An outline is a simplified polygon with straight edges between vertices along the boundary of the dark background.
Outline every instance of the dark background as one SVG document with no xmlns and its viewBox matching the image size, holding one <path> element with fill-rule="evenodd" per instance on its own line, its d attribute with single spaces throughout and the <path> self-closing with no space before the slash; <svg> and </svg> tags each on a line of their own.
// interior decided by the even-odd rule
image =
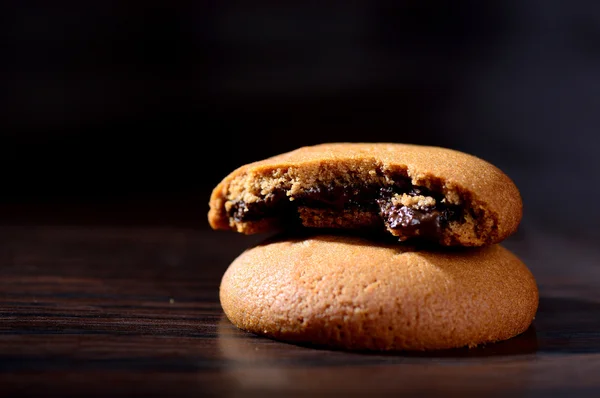
<svg viewBox="0 0 600 398">
<path fill-rule="evenodd" d="M 513 178 L 522 191 L 526 208 L 522 230 L 565 235 L 580 242 L 594 243 L 598 237 L 598 128 L 600 124 L 600 2 L 594 1 L 393 1 L 281 2 L 271 1 L 235 2 L 192 1 L 166 2 L 6 2 L 2 9 L 1 138 L 2 204 L 66 205 L 62 214 L 89 204 L 125 203 L 158 216 L 167 209 L 151 203 L 173 203 L 180 216 L 205 227 L 209 192 L 226 174 L 239 165 L 303 145 L 332 141 L 391 141 L 441 145 L 470 152 L 496 164 Z M 117 220 L 126 214 L 104 210 L 108 217 Z"/>
<path fill-rule="evenodd" d="M 600 341 L 599 150 L 600 104 L 600 0 L 403 1 L 201 1 L 4 1 L 0 6 L 0 396 L 142 395 L 202 395 L 204 389 L 243 397 L 326 392 L 442 393 L 446 396 L 486 395 L 599 396 Z M 206 219 L 210 190 L 235 167 L 301 146 L 333 141 L 387 141 L 439 145 L 466 151 L 493 162 L 512 177 L 522 192 L 525 208 L 520 230 L 502 243 L 520 257 L 534 274 L 540 290 L 540 305 L 533 327 L 513 340 L 466 351 L 428 356 L 377 356 L 310 350 L 255 337 L 237 330 L 224 316 L 218 297 L 220 279 L 233 258 L 262 237 L 210 230 Z"/>
</svg>

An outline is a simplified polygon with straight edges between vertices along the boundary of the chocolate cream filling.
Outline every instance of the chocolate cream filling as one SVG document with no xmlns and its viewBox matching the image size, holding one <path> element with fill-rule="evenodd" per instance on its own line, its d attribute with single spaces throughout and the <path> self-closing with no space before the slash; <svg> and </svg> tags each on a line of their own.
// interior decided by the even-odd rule
<svg viewBox="0 0 600 398">
<path fill-rule="evenodd" d="M 390 186 L 348 186 L 338 185 L 313 187 L 290 199 L 284 189 L 274 191 L 264 199 L 251 203 L 240 201 L 233 204 L 228 215 L 237 222 L 248 222 L 268 218 L 277 218 L 288 225 L 296 223 L 301 224 L 298 215 L 298 207 L 304 207 L 317 210 L 326 210 L 328 214 L 342 213 L 347 210 L 377 214 L 381 225 L 392 231 L 402 240 L 417 236 L 427 239 L 438 239 L 447 223 L 462 218 L 463 208 L 446 203 L 442 194 L 435 193 L 425 188 L 414 186 L 407 180 Z"/>
</svg>

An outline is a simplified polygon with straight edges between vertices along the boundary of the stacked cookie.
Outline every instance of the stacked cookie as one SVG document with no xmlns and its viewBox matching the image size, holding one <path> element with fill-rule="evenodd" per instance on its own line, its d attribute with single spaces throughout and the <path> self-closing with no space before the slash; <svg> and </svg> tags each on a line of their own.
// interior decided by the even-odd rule
<svg viewBox="0 0 600 398">
<path fill-rule="evenodd" d="M 488 162 L 464 153 L 444 148 L 388 143 L 332 143 L 307 147 L 242 166 L 225 177 L 212 193 L 208 218 L 213 230 L 232 230 L 245 234 L 279 232 L 274 237 L 240 254 L 226 271 L 221 282 L 220 301 L 226 316 L 240 329 L 284 341 L 355 350 L 428 350 L 472 346 L 508 339 L 525 331 L 532 322 L 538 307 L 538 289 L 534 278 L 522 261 L 498 244 L 517 230 L 523 212 L 519 191 L 510 178 Z"/>
</svg>

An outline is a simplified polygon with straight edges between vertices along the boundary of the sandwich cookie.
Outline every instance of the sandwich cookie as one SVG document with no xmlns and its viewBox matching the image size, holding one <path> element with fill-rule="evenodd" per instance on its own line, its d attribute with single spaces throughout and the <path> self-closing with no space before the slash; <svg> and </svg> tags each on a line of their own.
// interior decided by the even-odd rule
<svg viewBox="0 0 600 398">
<path fill-rule="evenodd" d="M 516 232 L 522 217 L 522 201 L 519 191 L 511 179 L 494 165 L 474 156 L 446 148 L 388 143 L 331 143 L 300 148 L 293 151 L 239 167 L 223 179 L 213 190 L 209 204 L 208 220 L 213 229 L 235 231 L 245 234 L 250 234 L 302 228 L 321 228 L 351 230 L 392 235 L 401 241 L 418 238 L 438 243 L 445 246 L 466 246 L 477 247 L 497 243 Z"/>
</svg>

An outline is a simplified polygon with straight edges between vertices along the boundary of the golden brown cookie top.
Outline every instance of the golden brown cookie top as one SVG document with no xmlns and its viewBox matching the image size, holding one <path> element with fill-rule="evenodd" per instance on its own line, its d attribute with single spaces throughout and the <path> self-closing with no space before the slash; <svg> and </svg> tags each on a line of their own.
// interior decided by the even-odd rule
<svg viewBox="0 0 600 398">
<path fill-rule="evenodd" d="M 506 339 L 527 330 L 536 312 L 538 304 L 538 289 L 533 275 L 517 257 L 499 245 L 480 248 L 431 251 L 420 251 L 403 245 L 379 243 L 355 236 L 337 235 L 319 235 L 310 237 L 278 238 L 249 249 L 235 259 L 223 277 L 220 295 L 225 314 L 240 328 L 280 339 L 354 349 L 431 349 L 459 347 Z"/>
<path fill-rule="evenodd" d="M 294 227 L 294 218 L 306 227 L 346 228 L 351 229 L 362 228 L 386 230 L 403 240 L 419 236 L 447 245 L 479 246 L 498 242 L 515 232 L 522 217 L 522 203 L 519 191 L 510 178 L 492 164 L 469 154 L 445 148 L 392 143 L 328 143 L 303 148 L 242 166 L 224 178 L 213 191 L 210 201 L 209 222 L 214 229 L 230 229 L 246 234 Z M 403 195 L 419 197 L 429 206 L 405 205 L 408 201 Z"/>
</svg>

